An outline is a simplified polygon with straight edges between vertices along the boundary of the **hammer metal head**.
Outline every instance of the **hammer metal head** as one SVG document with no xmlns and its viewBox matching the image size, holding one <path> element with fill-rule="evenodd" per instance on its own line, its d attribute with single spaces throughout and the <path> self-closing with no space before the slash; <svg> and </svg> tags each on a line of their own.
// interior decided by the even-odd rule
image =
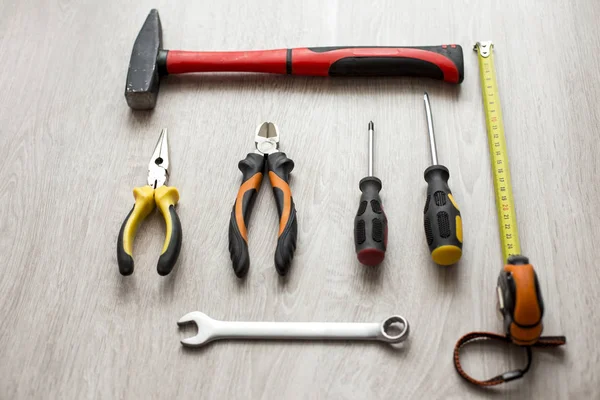
<svg viewBox="0 0 600 400">
<path fill-rule="evenodd" d="M 145 110 L 154 108 L 158 97 L 160 76 L 157 62 L 157 58 L 162 48 L 162 28 L 158 10 L 152 9 L 146 19 L 136 39 L 132 50 L 126 82 L 125 95 L 128 104 L 132 109 Z"/>
</svg>

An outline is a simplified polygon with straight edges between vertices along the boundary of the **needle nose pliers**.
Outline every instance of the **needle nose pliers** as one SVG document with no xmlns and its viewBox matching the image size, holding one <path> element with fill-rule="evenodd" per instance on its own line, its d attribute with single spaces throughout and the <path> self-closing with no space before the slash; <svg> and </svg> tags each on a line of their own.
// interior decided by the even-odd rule
<svg viewBox="0 0 600 400">
<path fill-rule="evenodd" d="M 255 135 L 255 151 L 239 162 L 238 167 L 244 176 L 232 209 L 229 227 L 229 249 L 234 271 L 237 277 L 242 278 L 247 274 L 250 262 L 248 248 L 247 228 L 256 196 L 262 183 L 263 173 L 266 167 L 276 202 L 279 218 L 279 229 L 277 245 L 275 255 L 275 264 L 277 272 L 282 276 L 287 274 L 296 248 L 297 228 L 296 210 L 289 185 L 290 172 L 294 169 L 294 162 L 287 157 L 285 153 L 279 151 L 279 136 L 277 126 L 269 121 L 258 126 Z"/>
<path fill-rule="evenodd" d="M 179 200 L 178 188 L 166 186 L 169 175 L 169 155 L 167 130 L 163 128 L 148 167 L 148 185 L 134 188 L 133 193 L 135 200 L 135 204 L 123 223 L 120 230 L 117 243 L 117 258 L 120 273 L 125 276 L 132 274 L 134 269 L 133 250 L 133 241 L 140 224 L 157 206 L 162 214 L 166 224 L 166 236 L 157 267 L 158 275 L 165 276 L 171 272 L 177 260 L 182 245 L 182 230 L 179 218 L 175 210 L 175 206 Z"/>
</svg>

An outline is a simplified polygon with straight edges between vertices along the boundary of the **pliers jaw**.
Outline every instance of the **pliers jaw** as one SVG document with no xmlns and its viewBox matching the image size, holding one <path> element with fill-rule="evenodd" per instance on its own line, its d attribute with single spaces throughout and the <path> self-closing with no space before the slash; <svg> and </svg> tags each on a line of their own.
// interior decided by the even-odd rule
<svg viewBox="0 0 600 400">
<path fill-rule="evenodd" d="M 148 185 L 156 189 L 167 184 L 169 173 L 169 158 L 168 135 L 167 129 L 163 129 L 160 135 L 151 159 L 148 165 Z"/>
<path fill-rule="evenodd" d="M 256 148 L 255 153 L 265 156 L 274 153 L 279 152 L 279 135 L 277 126 L 273 123 L 269 122 L 265 122 L 258 126 L 255 135 L 255 144 Z"/>
</svg>

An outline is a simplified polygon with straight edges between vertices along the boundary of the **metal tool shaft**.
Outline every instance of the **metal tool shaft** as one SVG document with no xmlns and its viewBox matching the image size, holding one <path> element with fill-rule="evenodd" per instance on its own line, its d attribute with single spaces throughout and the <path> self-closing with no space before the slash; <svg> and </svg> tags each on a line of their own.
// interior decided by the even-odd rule
<svg viewBox="0 0 600 400">
<path fill-rule="evenodd" d="M 374 152 L 373 148 L 374 144 L 374 124 L 371 120 L 368 125 L 368 132 L 369 136 L 368 147 L 369 145 L 368 152 L 368 175 L 366 176 L 374 176 L 373 173 L 373 166 Z"/>
<path fill-rule="evenodd" d="M 381 323 L 337 323 L 315 322 L 306 323 L 292 322 L 225 322 L 223 321 L 217 324 L 218 329 L 216 335 L 222 339 L 312 339 L 325 340 L 329 339 L 340 340 L 376 340 L 381 336 L 380 331 L 381 327 Z"/>
<path fill-rule="evenodd" d="M 428 129 L 430 145 L 431 153 L 431 161 L 432 165 L 438 165 L 437 150 L 436 146 L 434 129 L 432 113 L 428 95 L 426 91 L 424 94 L 424 102 L 427 120 Z"/>
</svg>

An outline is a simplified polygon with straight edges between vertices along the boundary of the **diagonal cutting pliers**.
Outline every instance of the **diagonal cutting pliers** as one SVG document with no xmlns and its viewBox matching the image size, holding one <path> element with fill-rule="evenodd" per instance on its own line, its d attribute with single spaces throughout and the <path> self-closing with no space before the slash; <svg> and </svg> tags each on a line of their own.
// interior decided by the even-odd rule
<svg viewBox="0 0 600 400">
<path fill-rule="evenodd" d="M 255 136 L 255 153 L 249 153 L 245 159 L 239 162 L 238 167 L 243 175 L 243 180 L 238 192 L 231 214 L 229 229 L 229 248 L 235 274 L 240 278 L 247 274 L 250 262 L 248 248 L 247 228 L 257 194 L 263 179 L 263 171 L 267 171 L 276 202 L 279 218 L 279 229 L 277 245 L 274 259 L 277 272 L 283 276 L 287 274 L 296 248 L 297 228 L 296 210 L 289 185 L 290 172 L 294 169 L 294 162 L 287 157 L 285 153 L 279 151 L 279 136 L 277 126 L 270 122 L 265 122 L 257 128 Z"/>
<path fill-rule="evenodd" d="M 166 225 L 166 236 L 157 267 L 158 275 L 165 276 L 171 272 L 177 260 L 182 245 L 182 230 L 179 218 L 175 210 L 175 206 L 179 200 L 178 188 L 166 186 L 169 175 L 169 155 L 167 130 L 163 129 L 148 166 L 148 185 L 134 188 L 133 193 L 135 200 L 135 204 L 123 223 L 120 230 L 117 243 L 117 257 L 120 273 L 126 276 L 132 274 L 134 270 L 133 249 L 133 244 L 136 233 L 142 221 L 158 206 Z"/>
</svg>

